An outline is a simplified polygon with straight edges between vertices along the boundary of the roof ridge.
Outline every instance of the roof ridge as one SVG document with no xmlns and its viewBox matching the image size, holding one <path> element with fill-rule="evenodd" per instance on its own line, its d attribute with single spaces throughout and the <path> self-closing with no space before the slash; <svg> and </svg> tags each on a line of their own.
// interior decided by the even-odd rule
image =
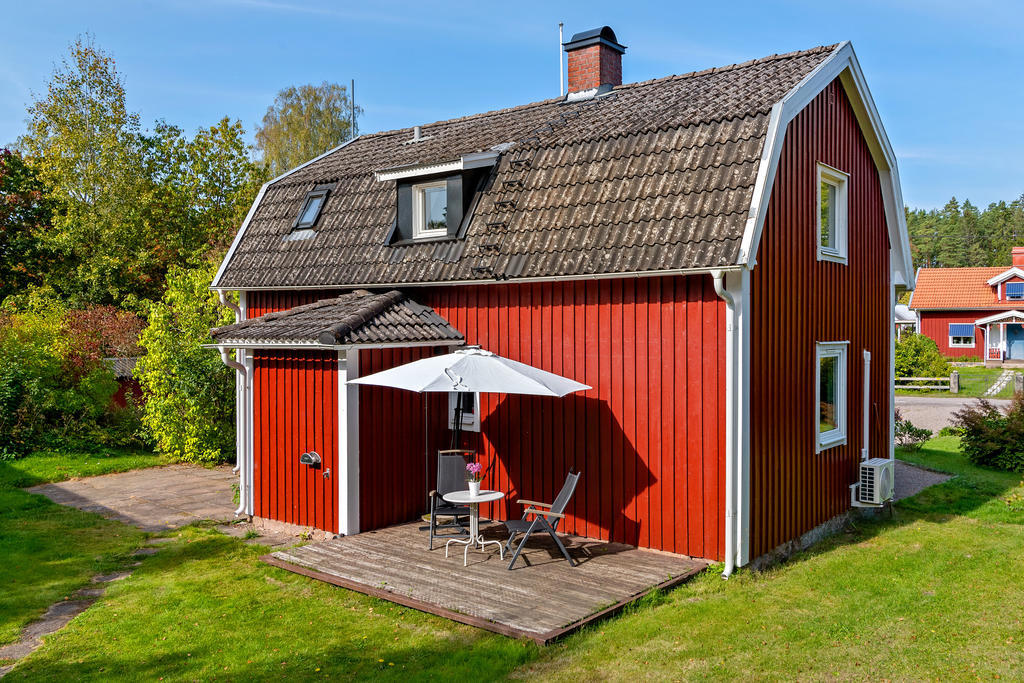
<svg viewBox="0 0 1024 683">
<path fill-rule="evenodd" d="M 362 306 L 341 319 L 336 323 L 326 328 L 318 334 L 317 339 L 321 344 L 336 344 L 341 342 L 351 333 L 402 300 L 405 296 L 398 290 L 393 289 L 379 294 L 372 294 L 365 290 L 357 290 L 353 293 L 364 292 L 368 300 Z"/>
<path fill-rule="evenodd" d="M 610 92 L 629 89 L 675 80 L 681 80 L 716 73 L 728 72 L 760 64 L 833 51 L 839 47 L 841 42 L 829 45 L 822 45 L 807 49 L 772 55 L 736 63 L 673 75 L 629 83 L 616 86 Z M 435 121 L 418 125 L 424 134 L 429 134 L 428 127 L 438 125 L 447 125 L 471 119 L 478 119 L 566 101 L 564 95 L 505 108 L 495 109 L 468 115 Z M 399 128 L 364 134 L 359 137 L 367 139 L 384 137 L 401 133 L 411 133 L 416 126 Z M 594 100 L 582 100 L 578 103 L 584 103 Z"/>
</svg>

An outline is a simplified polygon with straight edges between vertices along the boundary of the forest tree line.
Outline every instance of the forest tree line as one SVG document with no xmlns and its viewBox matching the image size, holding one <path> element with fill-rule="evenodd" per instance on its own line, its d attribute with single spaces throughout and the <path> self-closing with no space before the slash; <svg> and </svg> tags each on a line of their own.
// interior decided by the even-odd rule
<svg viewBox="0 0 1024 683">
<path fill-rule="evenodd" d="M 1014 200 L 993 202 L 983 211 L 966 199 L 961 203 L 954 196 L 940 209 L 906 209 L 907 224 L 915 267 L 946 267 L 1011 266 L 1011 247 L 1024 245 L 1024 193 Z"/>
</svg>

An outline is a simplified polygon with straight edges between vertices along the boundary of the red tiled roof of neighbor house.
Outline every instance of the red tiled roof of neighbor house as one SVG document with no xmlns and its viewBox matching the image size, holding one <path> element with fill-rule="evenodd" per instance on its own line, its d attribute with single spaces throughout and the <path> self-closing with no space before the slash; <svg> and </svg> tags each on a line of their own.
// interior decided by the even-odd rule
<svg viewBox="0 0 1024 683">
<path fill-rule="evenodd" d="M 964 268 L 921 268 L 918 272 L 915 289 L 910 302 L 910 308 L 915 310 L 930 309 L 1012 309 L 1021 307 L 1021 301 L 997 301 L 994 287 L 987 284 L 988 280 L 1007 271 L 1009 267 L 966 267 Z"/>
</svg>

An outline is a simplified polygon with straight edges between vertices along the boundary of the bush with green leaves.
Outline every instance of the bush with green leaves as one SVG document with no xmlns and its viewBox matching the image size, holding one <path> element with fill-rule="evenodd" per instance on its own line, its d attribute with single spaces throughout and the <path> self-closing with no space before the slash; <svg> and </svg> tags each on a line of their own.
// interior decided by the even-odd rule
<svg viewBox="0 0 1024 683">
<path fill-rule="evenodd" d="M 216 352 L 201 346 L 211 342 L 209 328 L 233 322 L 232 313 L 219 305 L 217 295 L 208 289 L 216 268 L 212 265 L 198 269 L 172 268 L 167 278 L 167 286 L 162 300 L 149 306 L 149 324 L 140 336 L 146 355 L 136 368 L 135 375 L 143 388 L 145 403 L 143 420 L 153 436 L 158 451 L 183 461 L 218 464 L 234 457 L 235 434 L 234 411 L 234 371 L 224 366 Z"/>
<path fill-rule="evenodd" d="M 109 356 L 138 354 L 135 342 L 142 322 L 136 315 L 107 307 L 95 307 L 83 310 L 68 310 L 58 301 L 40 292 L 19 302 L 9 299 L 0 310 L 0 456 L 7 458 L 19 456 L 41 447 L 70 447 L 79 450 L 90 450 L 103 446 L 134 446 L 140 443 L 140 426 L 132 408 L 116 408 L 111 400 L 118 387 L 111 367 L 103 359 Z"/>
<path fill-rule="evenodd" d="M 897 409 L 895 412 L 895 442 L 897 446 L 910 450 L 919 450 L 927 440 L 932 437 L 932 432 L 927 429 L 917 427 L 902 416 L 901 412 Z"/>
<path fill-rule="evenodd" d="M 950 368 L 949 364 L 939 351 L 936 343 L 930 338 L 922 334 L 906 333 L 895 343 L 895 377 L 944 377 L 950 375 Z"/>
<path fill-rule="evenodd" d="M 954 424 L 962 430 L 961 451 L 975 465 L 1016 472 L 1024 473 L 1024 395 L 1018 394 L 1005 412 L 986 400 L 980 398 L 976 404 L 967 406 L 954 414 Z"/>
</svg>

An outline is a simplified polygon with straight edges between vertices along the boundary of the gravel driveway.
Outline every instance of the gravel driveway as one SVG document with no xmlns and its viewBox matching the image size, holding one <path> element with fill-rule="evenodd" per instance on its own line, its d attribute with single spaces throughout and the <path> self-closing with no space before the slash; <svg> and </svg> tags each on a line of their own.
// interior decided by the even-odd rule
<svg viewBox="0 0 1024 683">
<path fill-rule="evenodd" d="M 902 416 L 916 426 L 931 430 L 936 433 L 943 427 L 951 424 L 952 414 L 969 404 L 976 402 L 977 398 L 963 398 L 924 396 L 895 396 L 896 406 L 901 412 Z M 1011 399 L 987 399 L 993 404 L 1004 408 L 1010 405 Z"/>
</svg>

